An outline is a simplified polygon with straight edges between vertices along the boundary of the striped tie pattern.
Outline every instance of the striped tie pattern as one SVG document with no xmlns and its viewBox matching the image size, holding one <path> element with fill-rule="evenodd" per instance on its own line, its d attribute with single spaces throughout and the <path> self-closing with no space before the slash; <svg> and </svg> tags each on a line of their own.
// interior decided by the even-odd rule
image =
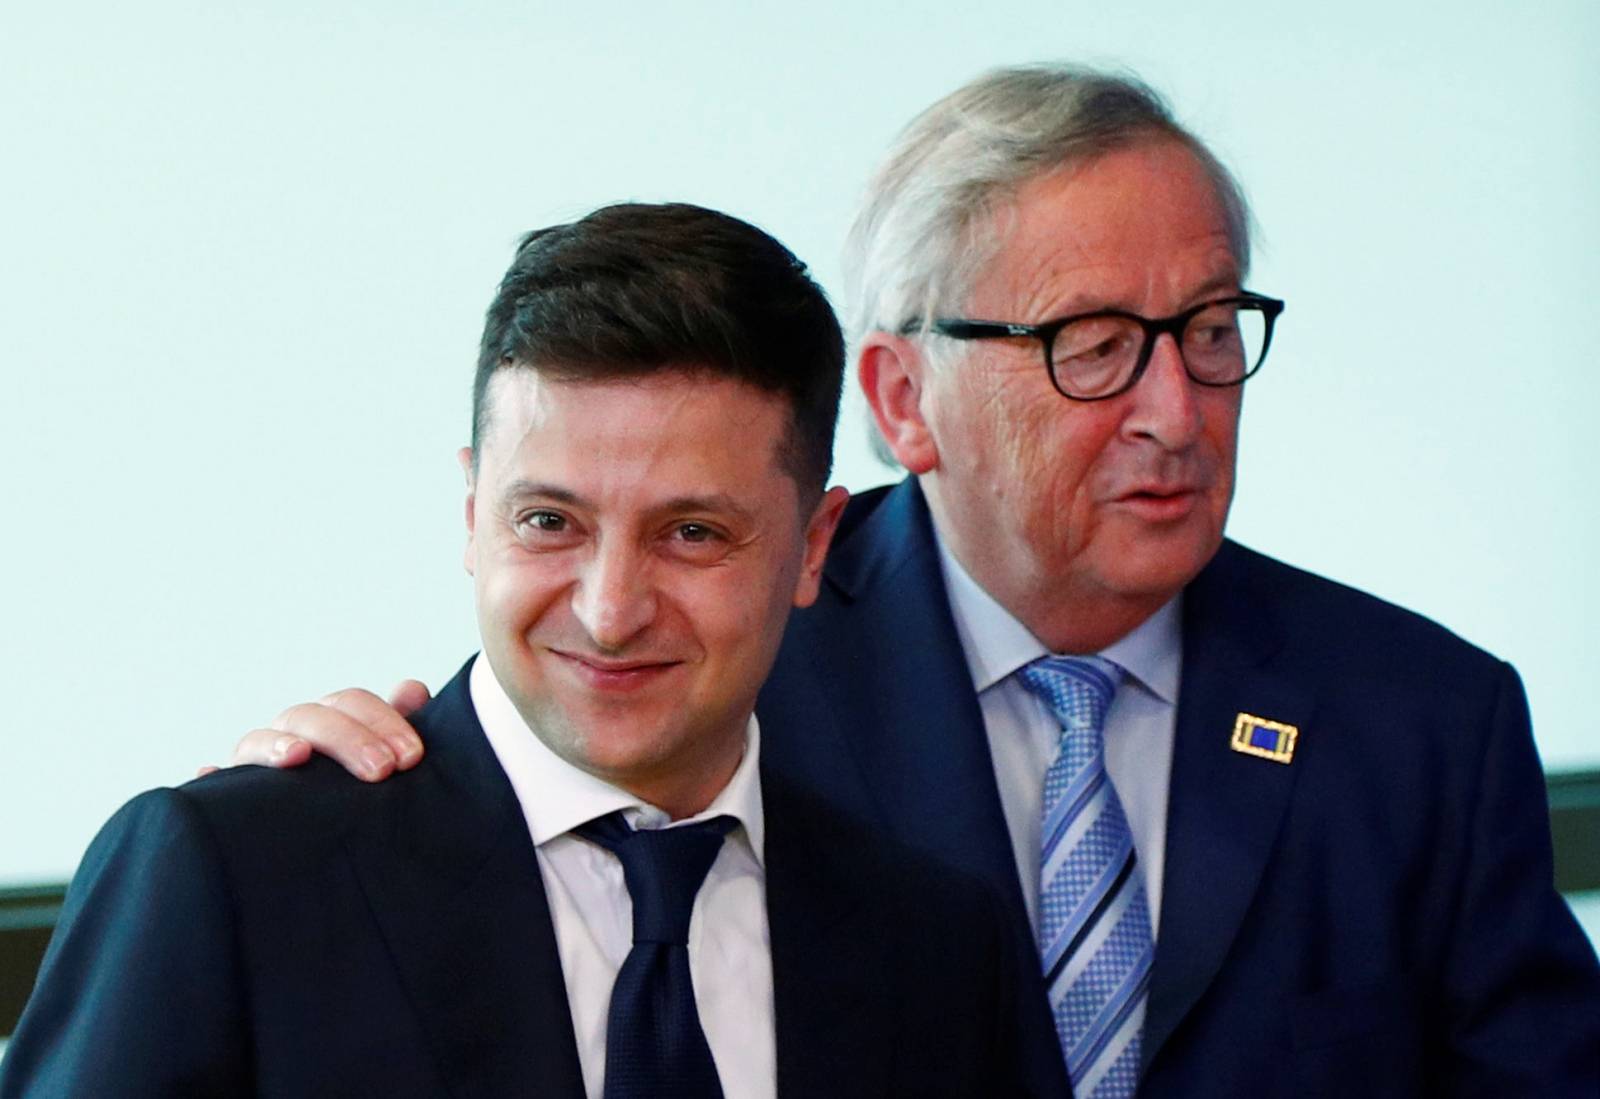
<svg viewBox="0 0 1600 1099">
<path fill-rule="evenodd" d="M 1062 727 L 1058 753 L 1045 776 L 1042 813 L 1039 941 L 1043 968 L 1058 1037 L 1078 1099 L 1120 1099 L 1134 1095 L 1137 1084 L 1142 1019 L 1154 949 L 1146 894 L 1126 816 L 1105 768 L 1103 725 L 1122 670 L 1104 658 L 1048 656 L 1032 662 L 1017 673 L 1024 686 L 1048 705 Z"/>
</svg>

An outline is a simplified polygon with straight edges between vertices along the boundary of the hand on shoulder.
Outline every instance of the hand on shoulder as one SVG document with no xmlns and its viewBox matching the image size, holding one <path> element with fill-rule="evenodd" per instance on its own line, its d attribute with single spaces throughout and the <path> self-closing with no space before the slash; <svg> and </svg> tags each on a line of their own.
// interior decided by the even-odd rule
<svg viewBox="0 0 1600 1099">
<path fill-rule="evenodd" d="M 281 712 L 268 726 L 247 732 L 235 747 L 229 766 L 253 765 L 290 769 L 304 764 L 316 753 L 327 755 L 361 780 L 375 782 L 417 765 L 424 753 L 423 741 L 405 719 L 428 702 L 431 694 L 422 682 L 407 679 L 394 686 L 387 702 L 369 691 L 353 687 L 331 693 L 314 702 L 297 704 Z M 211 773 L 215 767 L 203 767 L 199 774 Z"/>
</svg>

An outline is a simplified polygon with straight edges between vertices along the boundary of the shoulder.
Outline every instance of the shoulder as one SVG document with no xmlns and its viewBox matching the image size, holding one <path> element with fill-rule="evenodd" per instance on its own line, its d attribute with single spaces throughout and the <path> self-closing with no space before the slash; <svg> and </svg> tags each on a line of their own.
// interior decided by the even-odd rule
<svg viewBox="0 0 1600 1099">
<path fill-rule="evenodd" d="M 1330 670 L 1425 665 L 1451 675 L 1498 676 L 1506 666 L 1497 658 L 1432 619 L 1358 589 L 1293 566 L 1229 541 L 1185 593 L 1185 616 L 1188 626 L 1206 628 L 1228 619 L 1268 631 L 1289 650 L 1306 658 L 1330 661 Z"/>
<path fill-rule="evenodd" d="M 1301 785 L 1362 790 L 1364 797 L 1393 806 L 1450 805 L 1455 813 L 1478 800 L 1485 774 L 1517 775 L 1519 787 L 1535 798 L 1540 788 L 1525 695 L 1519 676 L 1509 665 L 1427 617 L 1228 542 L 1184 595 L 1181 707 L 1192 720 L 1217 721 L 1236 710 L 1256 713 L 1270 705 L 1278 718 L 1301 727 L 1304 734 L 1297 755 Z"/>
<path fill-rule="evenodd" d="M 880 509 L 898 485 L 881 485 L 851 495 L 835 534 L 835 542 L 839 543 L 847 540 Z"/>
<path fill-rule="evenodd" d="M 365 805 L 394 797 L 397 788 L 385 783 L 363 783 L 329 758 L 318 754 L 302 767 L 282 770 L 255 766 L 243 766 L 217 771 L 167 791 L 152 791 L 167 801 L 181 801 L 218 826 L 247 831 L 297 831 L 304 827 L 326 827 L 332 820 L 361 811 Z"/>
<path fill-rule="evenodd" d="M 285 770 L 248 766 L 220 770 L 155 796 L 182 804 L 218 834 L 219 842 L 254 862 L 277 850 L 296 858 L 308 858 L 338 843 L 351 830 L 386 832 L 395 827 L 427 827 L 419 815 L 426 809 L 432 819 L 451 805 L 502 803 L 509 788 L 476 719 L 465 686 L 465 669 L 409 720 L 427 744 L 427 763 L 374 784 L 359 780 L 329 758 L 318 754 L 303 766 Z"/>
<path fill-rule="evenodd" d="M 293 878 L 327 857 L 351 825 L 362 817 L 364 803 L 384 796 L 380 787 L 360 783 L 333 763 L 320 757 L 290 772 L 254 767 L 228 768 L 177 787 L 149 790 L 131 799 L 110 818 L 91 843 L 74 877 L 69 897 L 91 889 L 104 896 L 107 890 L 117 891 L 122 903 L 161 904 L 167 911 L 211 903 L 193 892 L 211 890 L 245 869 L 256 881 Z M 163 883 L 159 889 L 126 888 L 140 882 Z"/>
</svg>

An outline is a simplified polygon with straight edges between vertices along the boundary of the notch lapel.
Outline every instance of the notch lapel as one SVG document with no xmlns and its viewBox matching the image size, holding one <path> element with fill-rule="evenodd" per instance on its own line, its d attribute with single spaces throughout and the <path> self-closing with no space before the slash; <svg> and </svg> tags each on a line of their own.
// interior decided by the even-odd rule
<svg viewBox="0 0 1600 1099">
<path fill-rule="evenodd" d="M 1300 685 L 1273 672 L 1269 659 L 1282 643 L 1282 626 L 1259 586 L 1251 584 L 1249 552 L 1226 542 L 1214 560 L 1184 593 L 1183 666 L 1170 787 L 1162 909 L 1142 1053 L 1146 1068 L 1216 975 L 1239 930 L 1273 850 L 1301 762 L 1282 764 L 1234 751 L 1229 745 L 1237 714 L 1243 712 L 1308 729 L 1315 701 Z"/>
<path fill-rule="evenodd" d="M 929 512 L 914 477 L 890 489 L 874 490 L 852 500 L 825 569 L 825 586 L 816 606 L 793 615 L 775 668 L 758 703 L 765 765 L 796 786 L 817 793 L 829 806 L 989 883 L 999 898 L 1010 927 L 1019 982 L 1018 1023 L 1026 1065 L 1022 1073 L 1039 1095 L 1065 1095 L 1070 1090 L 1045 997 L 1037 953 L 999 796 L 985 725 L 948 602 Z M 783 918 L 774 902 L 768 910 L 774 920 Z"/>
<path fill-rule="evenodd" d="M 914 478 L 895 486 L 830 560 L 826 575 L 839 601 L 800 623 L 811 634 L 805 647 L 817 664 L 817 687 L 843 725 L 846 750 L 856 761 L 880 823 L 898 839 L 990 881 L 1022 921 L 1027 922 L 981 712 L 950 609 L 928 510 Z"/>
<path fill-rule="evenodd" d="M 360 880 L 451 1092 L 460 1097 L 560 1096 L 582 1099 L 584 1090 L 560 961 L 536 855 L 516 798 L 470 707 L 465 668 L 414 721 L 428 743 L 428 764 L 389 780 L 397 793 L 346 842 Z"/>
</svg>

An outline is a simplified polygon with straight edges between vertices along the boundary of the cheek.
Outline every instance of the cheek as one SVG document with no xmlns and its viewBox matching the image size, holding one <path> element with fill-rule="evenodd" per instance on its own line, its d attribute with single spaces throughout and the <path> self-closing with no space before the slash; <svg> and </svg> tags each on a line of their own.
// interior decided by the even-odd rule
<svg viewBox="0 0 1600 1099">
<path fill-rule="evenodd" d="M 1215 408 L 1207 413 L 1207 434 L 1219 456 L 1226 459 L 1231 464 L 1236 449 L 1238 428 L 1240 419 L 1242 390 L 1237 389 L 1217 392 L 1218 402 Z"/>
<path fill-rule="evenodd" d="M 1004 499 L 1015 497 L 1023 488 L 1038 482 L 1040 472 L 1050 470 L 1049 453 L 1055 424 L 1050 413 L 1057 411 L 1033 393 L 1028 379 L 1011 373 L 972 372 L 950 397 L 947 434 L 951 450 L 949 465 L 965 470 L 971 490 Z"/>
<path fill-rule="evenodd" d="M 1018 502 L 1031 531 L 1052 531 L 1048 538 L 1059 545 L 1088 520 L 1099 482 L 1109 476 L 1115 459 L 1115 420 L 1092 414 L 1098 410 L 1052 407 L 1044 414 L 1013 426 L 1011 469 L 1019 486 L 1027 486 L 1027 498 Z"/>
<path fill-rule="evenodd" d="M 481 559 L 475 578 L 480 621 L 486 633 L 491 630 L 501 636 L 521 636 L 551 619 L 553 611 L 561 606 L 562 581 L 556 570 L 527 563 L 497 562 L 490 568 Z"/>
<path fill-rule="evenodd" d="M 729 576 L 717 584 L 714 592 L 704 593 L 699 605 L 697 622 L 706 644 L 725 654 L 738 658 L 768 632 L 767 623 L 771 616 L 774 593 L 771 589 L 762 589 Z"/>
<path fill-rule="evenodd" d="M 708 661 L 721 666 L 746 668 L 771 659 L 786 624 L 792 596 L 798 579 L 798 566 L 780 569 L 765 561 L 756 569 L 713 570 L 711 575 L 696 576 L 673 596 L 683 628 L 691 633 Z"/>
<path fill-rule="evenodd" d="M 1214 407 L 1207 411 L 1205 434 L 1211 451 L 1218 483 L 1230 496 L 1234 477 L 1242 394 L 1239 389 L 1216 391 L 1217 400 Z"/>
</svg>

